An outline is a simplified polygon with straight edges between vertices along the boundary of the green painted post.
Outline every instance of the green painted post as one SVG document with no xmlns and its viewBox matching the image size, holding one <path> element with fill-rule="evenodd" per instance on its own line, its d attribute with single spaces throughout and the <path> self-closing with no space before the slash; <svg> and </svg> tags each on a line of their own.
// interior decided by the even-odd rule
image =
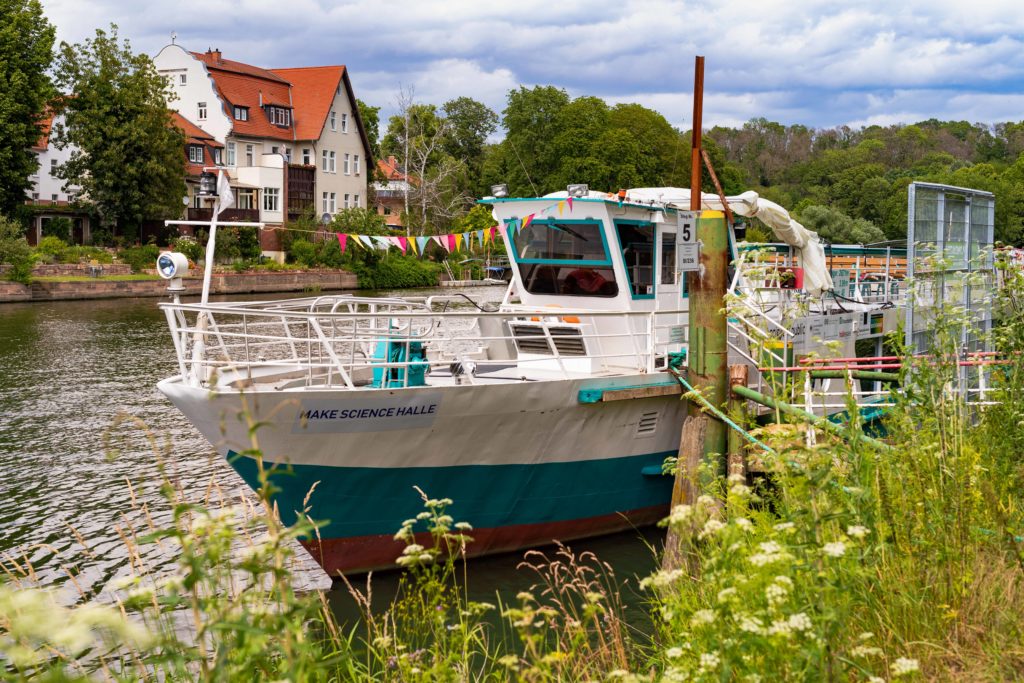
<svg viewBox="0 0 1024 683">
<path fill-rule="evenodd" d="M 701 392 L 715 407 L 723 408 L 728 398 L 727 320 L 724 311 L 724 299 L 728 285 L 728 264 L 729 260 L 727 227 L 723 211 L 702 211 L 698 219 L 697 236 L 700 243 L 700 270 L 688 274 L 690 346 L 688 350 L 689 372 L 689 383 Z M 718 472 L 724 472 L 727 443 L 727 427 L 721 421 L 713 419 L 708 421 L 703 450 L 705 462 L 713 462 Z M 699 405 L 691 404 L 690 413 L 696 415 L 700 413 Z"/>
</svg>

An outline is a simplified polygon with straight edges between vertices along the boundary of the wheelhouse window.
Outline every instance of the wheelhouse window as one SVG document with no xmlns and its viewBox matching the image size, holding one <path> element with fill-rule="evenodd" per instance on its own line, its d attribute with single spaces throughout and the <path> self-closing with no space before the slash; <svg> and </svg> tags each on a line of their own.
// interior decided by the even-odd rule
<svg viewBox="0 0 1024 683">
<path fill-rule="evenodd" d="M 662 236 L 662 248 L 660 266 L 661 275 L 660 280 L 660 284 L 675 285 L 676 244 L 674 233 L 664 233 Z"/>
<path fill-rule="evenodd" d="M 516 260 L 525 289 L 530 293 L 581 296 L 612 297 L 619 293 L 611 261 L 602 233 L 602 223 L 595 221 L 536 220 L 524 229 L 516 230 L 514 240 Z"/>
<path fill-rule="evenodd" d="M 616 221 L 615 225 L 632 298 L 648 298 L 654 296 L 655 228 L 653 224 L 634 221 Z"/>
</svg>

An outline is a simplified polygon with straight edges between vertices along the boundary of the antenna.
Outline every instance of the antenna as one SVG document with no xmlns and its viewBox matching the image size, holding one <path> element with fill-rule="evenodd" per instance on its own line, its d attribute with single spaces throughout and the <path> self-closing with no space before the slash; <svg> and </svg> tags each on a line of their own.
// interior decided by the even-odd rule
<svg viewBox="0 0 1024 683">
<path fill-rule="evenodd" d="M 173 30 L 170 35 L 171 37 L 171 43 L 172 45 L 176 44 L 177 33 Z"/>
</svg>

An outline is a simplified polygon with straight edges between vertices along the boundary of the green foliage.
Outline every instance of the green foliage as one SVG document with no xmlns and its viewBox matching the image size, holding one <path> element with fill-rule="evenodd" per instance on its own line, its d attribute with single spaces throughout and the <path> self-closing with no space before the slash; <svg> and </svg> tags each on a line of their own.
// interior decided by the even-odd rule
<svg viewBox="0 0 1024 683">
<path fill-rule="evenodd" d="M 66 122 L 54 129 L 59 147 L 74 146 L 70 159 L 57 172 L 69 184 L 79 185 L 95 205 L 103 223 L 116 226 L 122 234 L 132 238 L 145 218 L 177 217 L 181 209 L 180 199 L 185 192 L 184 180 L 183 133 L 173 125 L 167 103 L 172 95 L 167 79 L 157 73 L 149 56 L 133 53 L 127 41 L 119 42 L 116 25 L 108 33 L 97 29 L 95 36 L 78 45 L 62 43 L 55 69 L 55 79 L 67 95 L 60 103 Z"/>
<path fill-rule="evenodd" d="M 32 250 L 25 237 L 25 228 L 19 223 L 0 214 L 0 264 L 8 264 L 10 268 L 6 274 L 7 279 L 24 284 L 30 284 L 33 265 Z"/>
<path fill-rule="evenodd" d="M 204 258 L 205 250 L 204 246 L 194 238 L 189 236 L 179 236 L 174 241 L 171 246 L 172 251 L 180 252 L 188 258 L 190 262 L 198 264 L 202 262 Z"/>
<path fill-rule="evenodd" d="M 35 249 L 38 254 L 42 255 L 47 262 L 62 261 L 64 254 L 68 247 L 67 243 L 55 236 L 42 237 Z"/>
<path fill-rule="evenodd" d="M 492 209 L 489 205 L 477 204 L 466 214 L 456 219 L 452 224 L 452 232 L 459 233 L 484 229 L 489 229 L 497 224 L 492 215 Z"/>
<path fill-rule="evenodd" d="M 357 108 L 370 144 L 372 157 L 379 160 L 380 152 L 380 142 L 379 144 L 380 133 L 379 129 L 380 123 L 380 107 L 374 107 L 367 104 L 361 100 L 357 99 Z"/>
<path fill-rule="evenodd" d="M 117 258 L 122 262 L 130 265 L 132 272 L 138 273 L 148 269 L 154 269 L 156 266 L 156 261 L 161 251 L 158 246 L 151 244 L 127 248 L 117 252 Z"/>
<path fill-rule="evenodd" d="M 433 287 L 437 286 L 441 268 L 439 264 L 409 256 L 390 255 L 372 264 L 357 260 L 352 265 L 358 277 L 359 287 L 363 289 L 399 289 L 421 287 Z"/>
<path fill-rule="evenodd" d="M 37 156 L 31 149 L 37 142 L 41 134 L 41 123 L 45 116 L 44 110 L 55 93 L 48 73 L 53 57 L 54 28 L 44 16 L 42 5 L 38 0 L 0 0 L 0 108 L 0 215 L 13 215 L 24 203 L 26 190 L 32 185 L 29 178 L 38 168 Z"/>
<path fill-rule="evenodd" d="M 886 239 L 885 234 L 879 228 L 868 221 L 860 218 L 854 219 L 838 210 L 825 206 L 811 205 L 801 209 L 797 217 L 807 228 L 818 233 L 823 239 L 836 244 L 868 244 L 881 242 Z"/>
<path fill-rule="evenodd" d="M 66 243 L 70 243 L 72 238 L 72 232 L 73 224 L 71 220 L 62 216 L 42 220 L 42 234 L 44 237 L 51 236 L 58 238 Z"/>
<path fill-rule="evenodd" d="M 340 210 L 334 217 L 331 224 L 327 229 L 331 232 L 337 232 L 368 235 L 385 235 L 389 233 L 384 217 L 372 209 L 359 207 L 353 207 Z"/>
</svg>

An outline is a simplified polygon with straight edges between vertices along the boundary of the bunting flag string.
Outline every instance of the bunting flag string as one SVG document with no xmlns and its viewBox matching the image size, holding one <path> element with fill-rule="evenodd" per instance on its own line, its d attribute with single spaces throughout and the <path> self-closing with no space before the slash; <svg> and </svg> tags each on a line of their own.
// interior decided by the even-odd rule
<svg viewBox="0 0 1024 683">
<path fill-rule="evenodd" d="M 515 231 L 527 226 L 534 216 L 532 214 L 523 220 L 515 219 L 508 221 L 509 226 L 493 226 L 489 228 L 449 234 L 428 236 L 366 235 L 339 232 L 335 233 L 341 253 L 356 247 L 369 250 L 379 250 L 386 251 L 392 248 L 398 248 L 404 255 L 410 253 L 422 257 L 432 241 L 447 253 L 452 253 L 488 245 L 500 236 L 504 239 L 509 231 L 514 236 Z"/>
</svg>

